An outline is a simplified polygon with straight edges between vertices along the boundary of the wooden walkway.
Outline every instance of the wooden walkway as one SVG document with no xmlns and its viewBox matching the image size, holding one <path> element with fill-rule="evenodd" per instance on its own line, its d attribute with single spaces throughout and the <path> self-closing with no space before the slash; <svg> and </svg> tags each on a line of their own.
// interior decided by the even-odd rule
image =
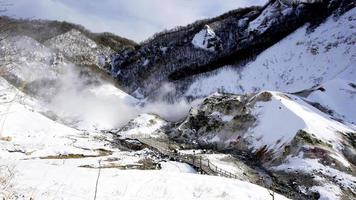
<svg viewBox="0 0 356 200">
<path fill-rule="evenodd" d="M 213 164 L 208 160 L 210 159 L 204 159 L 203 157 L 198 155 L 184 154 L 170 150 L 169 145 L 167 142 L 161 142 L 154 139 L 146 138 L 134 138 L 154 150 L 166 156 L 175 161 L 183 162 L 188 164 L 192 166 L 198 170 L 201 173 L 209 175 L 220 176 L 228 178 L 232 178 L 237 179 L 238 177 L 234 174 L 219 167 Z"/>
</svg>

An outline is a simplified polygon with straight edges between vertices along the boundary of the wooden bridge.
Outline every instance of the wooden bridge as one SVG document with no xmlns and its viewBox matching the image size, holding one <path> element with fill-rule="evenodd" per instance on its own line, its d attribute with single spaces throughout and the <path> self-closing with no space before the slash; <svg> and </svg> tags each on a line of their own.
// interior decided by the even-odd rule
<svg viewBox="0 0 356 200">
<path fill-rule="evenodd" d="M 186 154 L 182 154 L 178 152 L 170 150 L 168 142 L 164 142 L 157 140 L 149 138 L 136 138 L 134 139 L 139 141 L 153 150 L 154 150 L 165 156 L 169 157 L 172 160 L 186 163 L 192 166 L 198 170 L 201 173 L 209 175 L 220 176 L 228 178 L 232 178 L 237 179 L 238 177 L 234 174 L 230 172 L 220 168 L 209 161 L 209 159 L 205 159 L 201 156 L 197 155 Z"/>
</svg>

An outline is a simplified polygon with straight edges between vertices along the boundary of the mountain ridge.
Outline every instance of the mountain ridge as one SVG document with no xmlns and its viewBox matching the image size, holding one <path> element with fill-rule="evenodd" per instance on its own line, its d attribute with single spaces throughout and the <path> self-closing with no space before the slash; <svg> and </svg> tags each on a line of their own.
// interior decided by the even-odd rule
<svg viewBox="0 0 356 200">
<path fill-rule="evenodd" d="M 6 32 L 11 32 L 12 35 L 26 35 L 33 38 L 41 43 L 42 43 L 49 39 L 54 37 L 65 33 L 73 29 L 75 29 L 83 33 L 87 37 L 93 40 L 99 44 L 109 47 L 115 51 L 121 51 L 122 49 L 129 48 L 127 49 L 133 48 L 138 44 L 133 41 L 116 35 L 112 33 L 107 32 L 101 33 L 94 33 L 90 31 L 81 25 L 64 21 L 49 20 L 35 19 L 15 19 L 10 17 L 4 16 L 0 16 L 0 23 L 7 27 Z"/>
<path fill-rule="evenodd" d="M 174 38 L 168 36 L 159 34 L 152 40 L 143 44 L 135 51 L 126 51 L 119 54 L 112 59 L 112 66 L 108 70 L 124 87 L 128 93 L 140 92 L 145 96 L 155 90 L 157 83 L 168 82 L 174 82 L 189 76 L 210 71 L 228 64 L 239 62 L 244 63 L 289 34 L 308 21 L 318 24 L 335 10 L 341 8 L 338 12 L 343 13 L 343 9 L 351 9 L 346 6 L 353 3 L 349 1 L 319 1 L 308 4 L 301 3 L 294 5 L 288 6 L 274 0 L 269 2 L 262 8 L 255 7 L 238 10 L 222 17 L 221 21 L 213 21 L 221 18 L 215 18 L 208 23 L 200 22 L 196 26 L 181 28 L 181 35 L 176 31 L 173 32 Z M 194 48 L 191 42 L 195 33 L 199 32 L 205 25 L 209 25 L 222 40 L 223 50 L 214 52 L 208 52 Z M 256 23 L 271 21 L 274 25 L 262 24 L 260 25 L 269 28 L 260 32 L 251 29 L 250 24 L 254 19 Z M 268 12 L 272 9 L 275 14 L 263 16 L 263 11 Z M 318 13 L 315 17 L 312 13 Z M 148 64 L 144 65 L 148 59 Z"/>
</svg>

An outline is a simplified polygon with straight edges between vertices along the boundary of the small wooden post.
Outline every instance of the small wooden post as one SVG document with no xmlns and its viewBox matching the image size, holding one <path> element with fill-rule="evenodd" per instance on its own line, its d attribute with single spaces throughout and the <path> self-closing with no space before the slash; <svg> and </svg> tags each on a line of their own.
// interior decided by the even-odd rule
<svg viewBox="0 0 356 200">
<path fill-rule="evenodd" d="M 200 167 L 202 170 L 202 157 L 200 157 Z"/>
</svg>

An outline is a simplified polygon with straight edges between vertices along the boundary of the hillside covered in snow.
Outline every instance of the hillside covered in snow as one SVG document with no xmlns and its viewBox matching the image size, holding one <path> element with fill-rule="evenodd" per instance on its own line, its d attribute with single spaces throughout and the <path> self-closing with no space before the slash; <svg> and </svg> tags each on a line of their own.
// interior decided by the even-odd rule
<svg viewBox="0 0 356 200">
<path fill-rule="evenodd" d="M 143 199 L 148 200 L 179 199 L 224 200 L 247 199 L 347 200 L 356 198 L 356 13 L 355 2 L 348 0 L 293 1 L 270 0 L 262 7 L 240 8 L 211 19 L 201 20 L 186 26 L 162 32 L 139 44 L 109 33 L 92 33 L 79 25 L 56 21 L 15 19 L 0 16 L 0 27 L 12 23 L 8 30 L 0 32 L 0 199 Z"/>
</svg>

